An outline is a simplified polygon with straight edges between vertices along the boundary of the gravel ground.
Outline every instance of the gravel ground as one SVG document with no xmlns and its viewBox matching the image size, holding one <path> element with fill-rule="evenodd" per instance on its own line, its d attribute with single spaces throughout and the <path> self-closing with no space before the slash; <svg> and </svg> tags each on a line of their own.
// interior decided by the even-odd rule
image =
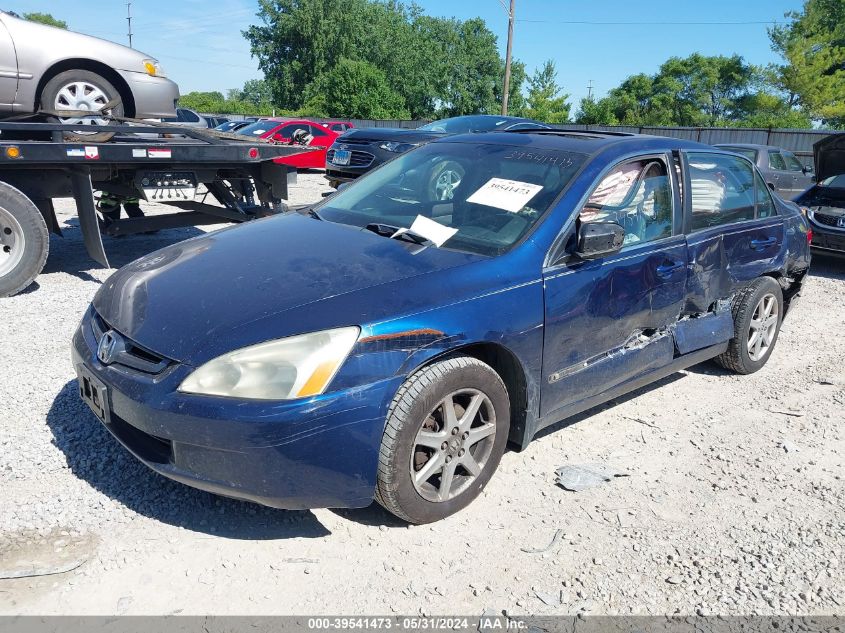
<svg viewBox="0 0 845 633">
<path fill-rule="evenodd" d="M 817 259 L 803 298 L 785 324 L 774 356 L 765 369 L 749 377 L 735 377 L 710 364 L 700 365 L 567 422 L 542 435 L 523 453 L 508 452 L 486 492 L 464 512 L 432 526 L 406 527 L 376 506 L 357 511 L 278 511 L 209 495 L 166 480 L 144 469 L 106 433 L 78 399 L 68 350 L 71 335 L 87 303 L 111 270 L 98 269 L 86 258 L 70 201 L 59 206 L 65 238 L 53 239 L 47 268 L 31 291 L 0 303 L 3 378 L 0 387 L 0 576 L 29 575 L 0 581 L 0 614 L 201 614 L 370 613 L 479 614 L 487 609 L 527 614 L 833 614 L 845 611 L 844 561 L 845 389 L 845 262 Z M 554 470 L 565 463 L 606 462 L 630 474 L 584 492 L 570 493 L 555 485 Z M 198 228 L 105 241 L 111 259 L 119 266 L 149 251 L 199 233 Z M 312 202 L 326 188 L 320 173 L 302 174 L 292 192 L 292 203 Z"/>
</svg>

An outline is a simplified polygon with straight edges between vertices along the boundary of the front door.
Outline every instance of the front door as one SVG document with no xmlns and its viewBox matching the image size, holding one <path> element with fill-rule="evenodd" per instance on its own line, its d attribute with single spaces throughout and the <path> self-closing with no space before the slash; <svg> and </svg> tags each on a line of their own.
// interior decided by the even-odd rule
<svg viewBox="0 0 845 633">
<path fill-rule="evenodd" d="M 10 33 L 0 17 L 0 106 L 7 110 L 15 103 L 18 86 L 18 68 L 16 52 Z"/>
<path fill-rule="evenodd" d="M 681 228 L 680 205 L 671 157 L 658 155 L 638 157 L 617 165 L 603 177 L 580 212 L 577 226 L 585 222 L 615 222 L 625 227 L 626 235 L 622 250 L 605 258 L 584 261 L 573 256 L 565 264 L 544 271 L 545 329 L 541 402 L 541 416 L 555 417 L 555 413 L 601 393 L 632 378 L 671 363 L 675 349 L 669 326 L 678 320 L 685 299 L 687 248 Z"/>
</svg>

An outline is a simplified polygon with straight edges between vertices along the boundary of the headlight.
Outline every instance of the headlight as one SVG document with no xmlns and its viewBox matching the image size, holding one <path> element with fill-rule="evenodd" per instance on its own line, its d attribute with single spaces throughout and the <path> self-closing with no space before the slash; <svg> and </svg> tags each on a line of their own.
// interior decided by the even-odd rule
<svg viewBox="0 0 845 633">
<path fill-rule="evenodd" d="M 164 77 L 166 76 L 160 64 L 157 60 L 151 59 L 147 59 L 143 61 L 143 65 L 145 70 L 150 76 L 159 77 Z"/>
<path fill-rule="evenodd" d="M 306 334 L 272 341 L 234 351 L 207 362 L 185 379 L 178 389 L 182 392 L 249 399 L 268 400 L 283 400 L 313 396 L 323 393 L 348 355 L 357 340 L 360 331 L 358 327 L 348 327 Z"/>
<path fill-rule="evenodd" d="M 403 142 L 385 142 L 379 145 L 380 149 L 391 152 L 399 153 L 403 153 L 408 151 L 418 146 L 418 144 L 407 143 Z"/>
</svg>

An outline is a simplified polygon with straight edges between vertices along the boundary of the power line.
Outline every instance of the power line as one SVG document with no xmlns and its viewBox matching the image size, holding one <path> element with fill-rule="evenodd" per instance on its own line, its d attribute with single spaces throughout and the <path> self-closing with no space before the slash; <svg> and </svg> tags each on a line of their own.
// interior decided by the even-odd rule
<svg viewBox="0 0 845 633">
<path fill-rule="evenodd" d="M 628 26 L 682 26 L 686 25 L 695 26 L 713 26 L 750 25 L 769 25 L 786 24 L 786 22 L 774 20 L 764 21 L 710 21 L 706 22 L 698 21 L 599 21 L 573 20 L 546 20 L 520 19 L 516 22 L 529 23 L 566 24 L 573 25 L 605 25 Z"/>
</svg>

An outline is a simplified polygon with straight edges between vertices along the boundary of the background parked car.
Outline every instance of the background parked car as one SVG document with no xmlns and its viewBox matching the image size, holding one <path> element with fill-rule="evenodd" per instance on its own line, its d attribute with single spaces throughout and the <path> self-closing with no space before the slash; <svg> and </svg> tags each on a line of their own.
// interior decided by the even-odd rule
<svg viewBox="0 0 845 633">
<path fill-rule="evenodd" d="M 42 109 L 55 110 L 98 110 L 116 98 L 121 102 L 111 110 L 114 115 L 142 118 L 160 118 L 173 115 L 179 95 L 178 85 L 166 78 L 157 60 L 141 52 L 101 39 L 21 19 L 11 13 L 0 11 L 0 112 L 29 113 Z M 68 117 L 60 119 L 64 123 L 92 124 L 105 123 L 105 119 Z"/>
<path fill-rule="evenodd" d="M 179 107 L 176 111 L 176 116 L 172 117 L 166 117 L 162 119 L 164 122 L 173 123 L 178 123 L 183 126 L 187 127 L 208 128 L 210 127 L 205 117 L 190 109 Z"/>
<path fill-rule="evenodd" d="M 320 149 L 277 160 L 275 162 L 301 168 L 313 168 L 322 169 L 326 163 L 326 149 L 338 138 L 338 133 L 324 127 L 320 124 L 309 120 L 286 120 L 269 118 L 257 121 L 240 129 L 236 133 L 248 136 L 255 136 L 266 139 L 271 139 L 288 144 L 296 130 L 302 130 L 313 137 L 308 146 L 320 148 Z"/>
<path fill-rule="evenodd" d="M 744 155 L 757 165 L 768 186 L 784 198 L 791 201 L 813 184 L 813 170 L 804 167 L 793 153 L 779 147 L 764 145 L 736 143 L 738 144 L 720 144 L 715 147 Z"/>
<path fill-rule="evenodd" d="M 353 129 L 345 133 L 329 150 L 326 157 L 326 177 L 332 186 L 337 187 L 339 183 L 351 181 L 383 163 L 403 153 L 420 145 L 445 136 L 464 133 L 512 130 L 523 128 L 539 127 L 548 128 L 545 124 L 525 118 L 491 115 L 469 115 L 437 120 L 416 129 L 375 128 Z"/>
<path fill-rule="evenodd" d="M 215 127 L 216 130 L 224 132 L 234 133 L 252 123 L 251 121 L 241 120 L 239 121 L 228 121 L 219 125 Z"/>
<path fill-rule="evenodd" d="M 818 183 L 807 190 L 796 199 L 796 203 L 807 209 L 807 214 L 812 226 L 813 236 L 811 246 L 818 251 L 830 254 L 845 255 L 845 134 L 835 134 L 814 144 L 814 165 Z"/>
<path fill-rule="evenodd" d="M 335 132 L 342 133 L 346 131 L 355 127 L 351 122 L 330 121 L 328 122 L 323 122 L 323 126 Z"/>
<path fill-rule="evenodd" d="M 204 116 L 207 123 L 208 128 L 216 128 L 223 124 L 227 123 L 230 120 L 226 117 L 214 116 Z"/>
</svg>

